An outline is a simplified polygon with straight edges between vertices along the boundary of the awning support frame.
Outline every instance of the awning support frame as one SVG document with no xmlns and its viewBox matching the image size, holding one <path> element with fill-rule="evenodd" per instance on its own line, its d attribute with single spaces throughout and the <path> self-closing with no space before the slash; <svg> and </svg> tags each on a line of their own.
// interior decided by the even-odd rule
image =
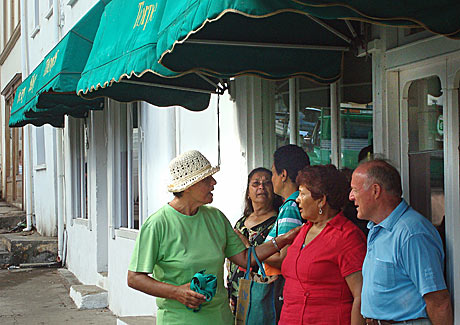
<svg viewBox="0 0 460 325">
<path fill-rule="evenodd" d="M 309 18 L 326 29 L 345 41 L 350 44 L 352 43 L 352 42 L 351 38 L 350 38 L 324 22 L 320 19 L 310 15 L 305 15 Z"/>
<path fill-rule="evenodd" d="M 164 85 L 165 84 L 153 83 L 139 81 L 127 80 L 121 80 L 120 83 L 130 84 L 137 85 L 155 87 L 178 90 L 194 92 L 200 93 L 211 94 L 218 94 L 220 93 L 216 91 L 199 89 L 180 86 Z"/>
<path fill-rule="evenodd" d="M 220 45 L 221 46 L 241 46 L 248 47 L 271 48 L 293 49 L 316 50 L 343 51 L 349 51 L 349 48 L 345 46 L 340 46 L 318 45 L 303 45 L 291 44 L 269 43 L 259 43 L 236 41 L 222 41 L 216 40 L 194 39 L 190 39 L 186 41 L 189 44 Z"/>
<path fill-rule="evenodd" d="M 195 72 L 196 74 L 197 75 L 204 80 L 216 88 L 219 89 L 219 92 L 224 93 L 225 91 L 225 89 L 220 85 L 214 82 L 207 77 L 201 73 L 199 72 Z"/>
</svg>

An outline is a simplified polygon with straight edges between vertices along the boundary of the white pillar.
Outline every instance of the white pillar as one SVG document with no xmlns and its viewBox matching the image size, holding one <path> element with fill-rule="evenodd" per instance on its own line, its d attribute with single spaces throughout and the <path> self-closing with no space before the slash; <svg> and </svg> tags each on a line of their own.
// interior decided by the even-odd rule
<svg viewBox="0 0 460 325">
<path fill-rule="evenodd" d="M 340 109 L 338 87 L 338 81 L 330 85 L 330 91 L 331 113 L 331 163 L 339 168 L 340 160 L 340 132 L 339 134 L 340 126 Z"/>
<path fill-rule="evenodd" d="M 297 87 L 298 82 L 294 77 L 289 80 L 289 118 L 290 140 L 290 144 L 298 144 L 299 133 L 298 112 L 298 85 Z"/>
</svg>

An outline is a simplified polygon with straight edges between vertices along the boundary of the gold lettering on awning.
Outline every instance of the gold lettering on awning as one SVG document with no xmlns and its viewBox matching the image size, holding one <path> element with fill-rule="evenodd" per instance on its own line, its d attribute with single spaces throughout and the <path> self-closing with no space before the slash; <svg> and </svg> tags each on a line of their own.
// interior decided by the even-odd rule
<svg viewBox="0 0 460 325">
<path fill-rule="evenodd" d="M 29 90 L 27 91 L 32 92 L 33 92 L 35 84 L 37 77 L 37 76 L 35 73 L 31 78 L 29 86 Z"/>
<path fill-rule="evenodd" d="M 157 3 L 150 5 L 145 5 L 145 1 L 141 1 L 138 5 L 138 12 L 135 23 L 134 24 L 133 29 L 142 26 L 144 31 L 147 25 L 147 24 L 153 20 L 153 15 L 156 11 L 158 7 L 158 3 Z"/>
<path fill-rule="evenodd" d="M 25 87 L 20 91 L 18 92 L 17 99 L 17 103 L 22 103 L 23 100 L 25 95 L 26 89 L 26 87 Z"/>
<path fill-rule="evenodd" d="M 46 64 L 43 76 L 44 76 L 51 71 L 54 66 L 55 66 L 57 59 L 59 51 L 60 50 L 57 50 L 53 57 L 49 58 L 46 60 Z"/>
</svg>

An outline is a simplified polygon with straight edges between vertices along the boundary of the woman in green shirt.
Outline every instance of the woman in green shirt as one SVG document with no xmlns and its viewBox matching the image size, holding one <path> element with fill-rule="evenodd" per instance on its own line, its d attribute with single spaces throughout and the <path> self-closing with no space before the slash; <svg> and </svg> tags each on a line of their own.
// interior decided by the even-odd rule
<svg viewBox="0 0 460 325">
<path fill-rule="evenodd" d="M 213 201 L 213 190 L 216 182 L 212 175 L 218 171 L 220 167 L 212 167 L 207 159 L 197 151 L 189 151 L 172 160 L 169 167 L 173 182 L 168 186 L 168 190 L 174 194 L 174 199 L 156 212 L 144 222 L 137 238 L 128 273 L 128 286 L 157 297 L 157 324 L 233 324 L 233 318 L 229 308 L 225 289 L 223 285 L 223 266 L 225 258 L 229 258 L 232 263 L 245 266 L 247 261 L 247 249 L 235 233 L 226 217 L 217 209 L 206 205 Z M 190 289 L 190 282 L 194 274 L 204 269 L 209 274 L 215 275 L 217 279 L 217 290 L 213 299 L 207 303 L 204 296 Z M 299 228 L 255 248 L 256 252 L 261 261 L 293 241 Z M 200 312 L 194 312 L 186 308 L 196 309 L 201 306 Z"/>
</svg>

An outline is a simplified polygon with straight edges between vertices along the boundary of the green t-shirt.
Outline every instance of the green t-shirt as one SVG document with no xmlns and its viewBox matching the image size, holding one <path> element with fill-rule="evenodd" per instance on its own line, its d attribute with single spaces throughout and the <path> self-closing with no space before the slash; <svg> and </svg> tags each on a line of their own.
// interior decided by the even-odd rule
<svg viewBox="0 0 460 325">
<path fill-rule="evenodd" d="M 194 216 L 183 215 L 167 204 L 146 220 L 142 226 L 136 242 L 129 267 L 129 271 L 148 273 L 152 273 L 154 278 L 159 281 L 175 285 L 181 285 L 190 282 L 195 273 L 205 269 L 207 274 L 213 274 L 217 277 L 218 283 L 215 297 L 209 302 L 203 303 L 200 312 L 193 312 L 177 301 L 163 298 L 157 298 L 158 311 L 157 316 L 157 324 L 217 324 L 233 324 L 234 320 L 229 308 L 229 304 L 226 291 L 223 284 L 223 267 L 225 258 L 233 256 L 243 251 L 245 247 L 222 212 L 215 208 L 203 205 Z"/>
</svg>

